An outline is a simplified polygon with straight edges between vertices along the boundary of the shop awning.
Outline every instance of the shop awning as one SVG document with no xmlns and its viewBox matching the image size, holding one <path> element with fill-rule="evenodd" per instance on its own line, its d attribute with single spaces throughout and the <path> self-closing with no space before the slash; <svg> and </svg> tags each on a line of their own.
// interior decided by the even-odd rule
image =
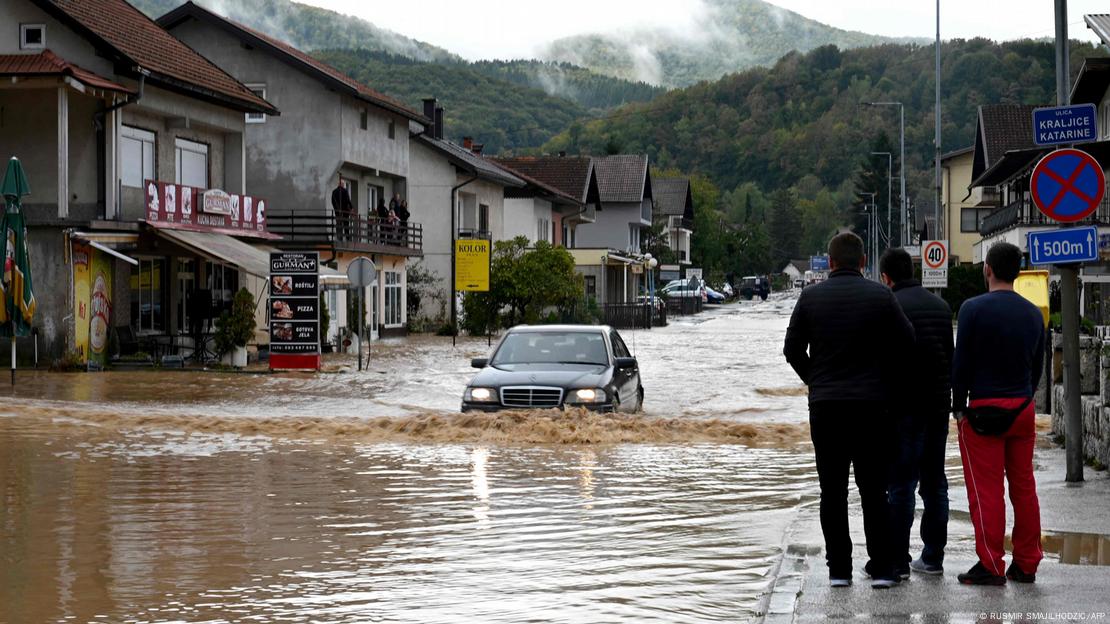
<svg viewBox="0 0 1110 624">
<path fill-rule="evenodd" d="M 269 256 L 267 252 L 225 234 L 154 227 L 157 234 L 198 254 L 220 262 L 235 266 L 248 273 L 266 279 L 269 275 Z"/>
<path fill-rule="evenodd" d="M 135 246 L 138 241 L 138 234 L 131 232 L 72 232 L 69 237 L 83 241 L 95 248 L 130 264 L 135 266 L 139 265 L 137 260 L 115 249 L 111 245 Z"/>
</svg>

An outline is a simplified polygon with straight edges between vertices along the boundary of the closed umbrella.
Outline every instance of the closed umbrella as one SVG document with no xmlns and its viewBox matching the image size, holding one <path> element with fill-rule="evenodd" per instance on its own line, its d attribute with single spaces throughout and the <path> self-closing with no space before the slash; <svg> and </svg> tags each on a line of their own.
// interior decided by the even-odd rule
<svg viewBox="0 0 1110 624">
<path fill-rule="evenodd" d="M 11 157 L 0 190 L 4 197 L 5 209 L 0 219 L 0 256 L 3 260 L 3 270 L 0 276 L 0 336 L 9 336 L 11 340 L 11 373 L 13 386 L 15 382 L 16 360 L 16 336 L 29 336 L 36 303 L 33 292 L 30 260 L 27 247 L 26 227 L 21 209 L 21 198 L 31 192 L 22 166 L 16 157 Z"/>
</svg>

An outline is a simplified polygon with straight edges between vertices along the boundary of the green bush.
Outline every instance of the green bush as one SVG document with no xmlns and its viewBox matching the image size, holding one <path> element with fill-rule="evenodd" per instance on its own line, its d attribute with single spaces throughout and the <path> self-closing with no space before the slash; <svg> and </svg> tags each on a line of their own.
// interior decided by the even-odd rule
<svg viewBox="0 0 1110 624">
<path fill-rule="evenodd" d="M 253 336 L 256 325 L 254 312 L 255 304 L 253 296 L 248 289 L 242 288 L 235 294 L 231 309 L 221 314 L 214 338 L 214 344 L 217 355 L 222 357 L 238 347 L 245 347 Z"/>
</svg>

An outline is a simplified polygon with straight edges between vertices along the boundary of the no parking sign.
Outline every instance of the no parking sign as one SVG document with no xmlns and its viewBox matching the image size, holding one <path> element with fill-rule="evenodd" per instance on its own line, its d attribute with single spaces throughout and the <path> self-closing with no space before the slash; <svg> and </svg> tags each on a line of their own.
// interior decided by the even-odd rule
<svg viewBox="0 0 1110 624">
<path fill-rule="evenodd" d="M 1031 178 L 1030 189 L 1033 202 L 1042 213 L 1055 221 L 1069 223 L 1084 219 L 1096 210 L 1105 192 L 1105 178 L 1102 168 L 1096 160 L 1086 152 L 1075 149 L 1060 149 L 1050 153 L 1040 160 L 1034 169 Z"/>
</svg>

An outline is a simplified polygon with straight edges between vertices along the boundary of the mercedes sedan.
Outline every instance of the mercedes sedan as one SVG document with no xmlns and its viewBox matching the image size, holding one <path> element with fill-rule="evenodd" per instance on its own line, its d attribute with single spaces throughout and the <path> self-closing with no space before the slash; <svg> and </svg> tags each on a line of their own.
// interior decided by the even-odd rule
<svg viewBox="0 0 1110 624">
<path fill-rule="evenodd" d="M 470 382 L 463 395 L 462 410 L 494 411 L 507 409 L 558 408 L 565 406 L 579 406 L 598 411 L 640 411 L 644 395 L 637 362 L 618 333 L 608 326 L 514 326 L 500 341 L 491 357 L 472 360 L 472 366 L 481 370 Z"/>
</svg>

